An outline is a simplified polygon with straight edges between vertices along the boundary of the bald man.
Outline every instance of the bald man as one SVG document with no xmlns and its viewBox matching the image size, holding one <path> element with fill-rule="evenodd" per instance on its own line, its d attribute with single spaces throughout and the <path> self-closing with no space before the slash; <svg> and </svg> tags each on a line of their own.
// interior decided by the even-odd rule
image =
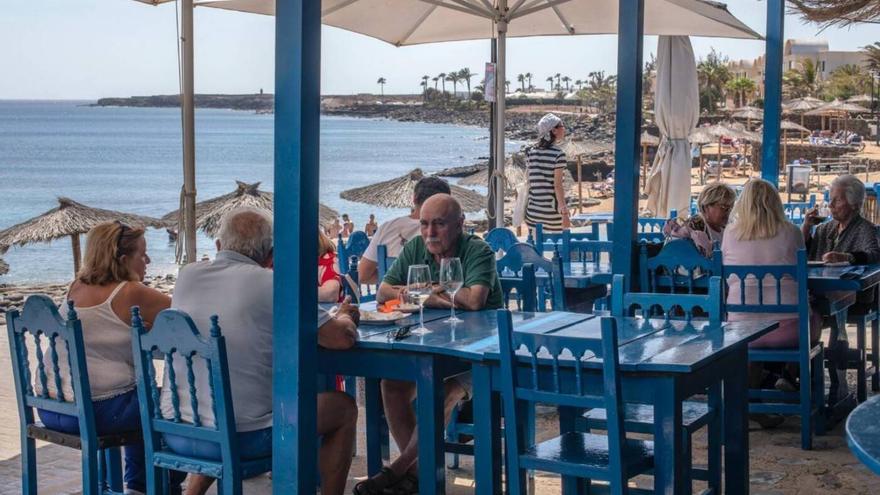
<svg viewBox="0 0 880 495">
<path fill-rule="evenodd" d="M 423 264 L 429 265 L 433 282 L 438 284 L 440 261 L 444 258 L 457 257 L 461 259 L 464 282 L 462 288 L 456 292 L 454 304 L 457 309 L 469 310 L 496 309 L 502 307 L 502 292 L 496 269 L 494 252 L 481 238 L 463 232 L 464 218 L 460 204 L 449 194 L 436 194 L 425 201 L 420 210 L 420 235 L 407 243 L 381 283 L 377 299 L 381 303 L 404 295 L 409 266 Z M 416 431 L 416 420 L 411 404 L 416 395 L 415 384 L 411 382 L 384 380 L 382 384 L 383 402 L 391 433 L 402 453 L 386 470 L 364 482 L 369 485 L 369 493 L 379 492 L 387 487 L 394 486 L 409 493 L 416 493 L 418 484 L 417 465 L 418 445 Z M 446 379 L 445 387 L 444 413 L 447 422 L 455 405 L 470 396 L 472 385 L 470 372 Z M 450 295 L 438 286 L 425 305 L 430 307 L 448 309 L 453 304 Z"/>
</svg>

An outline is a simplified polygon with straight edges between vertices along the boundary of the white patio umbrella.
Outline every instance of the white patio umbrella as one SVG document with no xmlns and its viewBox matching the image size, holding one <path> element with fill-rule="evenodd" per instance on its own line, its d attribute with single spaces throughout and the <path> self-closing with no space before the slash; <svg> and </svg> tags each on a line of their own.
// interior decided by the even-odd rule
<svg viewBox="0 0 880 495">
<path fill-rule="evenodd" d="M 655 120 L 661 133 L 661 141 L 645 188 L 648 196 L 647 208 L 658 217 L 668 218 L 670 209 L 685 212 L 689 210 L 691 181 L 691 157 L 688 136 L 699 121 L 699 96 L 696 64 L 692 46 L 687 36 L 661 36 L 658 41 L 655 108 Z"/>
<path fill-rule="evenodd" d="M 505 158 L 504 137 L 506 37 L 565 35 L 616 34 L 618 27 L 618 0 L 322 0 L 322 23 L 362 34 L 399 46 L 448 41 L 495 39 L 498 53 L 495 72 L 496 92 L 496 131 L 503 138 L 495 140 L 495 177 L 503 177 Z M 753 39 L 761 39 L 759 35 L 728 12 L 724 4 L 702 0 L 646 0 L 644 11 L 644 33 L 651 35 L 685 35 Z M 271 15 L 275 12 L 275 0 L 198 0 L 198 5 Z M 496 212 L 504 212 L 504 182 L 496 179 Z"/>
</svg>

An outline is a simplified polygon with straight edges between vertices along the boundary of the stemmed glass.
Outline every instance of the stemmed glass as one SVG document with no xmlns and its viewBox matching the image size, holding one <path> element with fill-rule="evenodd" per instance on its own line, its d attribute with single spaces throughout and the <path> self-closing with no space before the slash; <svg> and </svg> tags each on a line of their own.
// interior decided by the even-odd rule
<svg viewBox="0 0 880 495">
<path fill-rule="evenodd" d="M 451 294 L 451 317 L 443 321 L 452 324 L 458 323 L 463 321 L 455 315 L 454 301 L 456 292 L 463 286 L 463 274 L 461 260 L 457 257 L 451 258 L 442 258 L 440 266 L 439 281 L 441 286 L 447 292 Z"/>
<path fill-rule="evenodd" d="M 418 328 L 412 330 L 412 334 L 419 335 L 431 332 L 424 325 L 424 303 L 430 296 L 432 292 L 431 273 L 428 265 L 411 265 L 408 270 L 407 290 L 410 297 L 414 298 L 418 302 L 420 309 L 420 323 Z"/>
</svg>

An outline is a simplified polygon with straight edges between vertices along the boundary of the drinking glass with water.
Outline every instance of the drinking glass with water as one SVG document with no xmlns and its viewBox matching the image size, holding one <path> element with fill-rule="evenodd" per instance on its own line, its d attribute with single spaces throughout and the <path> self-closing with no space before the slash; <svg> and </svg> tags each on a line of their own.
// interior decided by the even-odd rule
<svg viewBox="0 0 880 495">
<path fill-rule="evenodd" d="M 443 321 L 452 324 L 463 322 L 460 318 L 456 317 L 454 305 L 455 295 L 463 284 L 463 273 L 461 261 L 457 256 L 452 258 L 443 258 L 441 261 L 439 278 L 441 287 L 450 294 L 451 300 L 451 317 Z"/>
<path fill-rule="evenodd" d="M 413 334 L 420 335 L 431 332 L 424 325 L 424 303 L 430 296 L 432 292 L 432 287 L 430 269 L 428 265 L 411 265 L 408 270 L 407 291 L 410 297 L 414 299 L 419 306 L 420 310 L 420 323 L 418 328 L 411 330 Z"/>
</svg>

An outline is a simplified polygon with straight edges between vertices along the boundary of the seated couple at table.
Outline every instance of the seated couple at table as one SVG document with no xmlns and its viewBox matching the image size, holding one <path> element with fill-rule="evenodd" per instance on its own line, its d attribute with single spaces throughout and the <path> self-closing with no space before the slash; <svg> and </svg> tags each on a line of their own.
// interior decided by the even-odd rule
<svg viewBox="0 0 880 495">
<path fill-rule="evenodd" d="M 99 224 L 88 235 L 83 266 L 66 297 L 75 302 L 75 308 L 83 326 L 83 336 L 98 434 L 109 434 L 141 428 L 132 352 L 130 307 L 138 305 L 148 329 L 161 310 L 173 307 L 187 312 L 204 335 L 210 327 L 210 316 L 217 313 L 227 345 L 229 376 L 241 457 L 246 458 L 271 454 L 272 396 L 272 322 L 273 276 L 271 270 L 273 255 L 273 228 L 271 216 L 260 210 L 244 208 L 231 211 L 223 219 L 217 242 L 218 253 L 214 260 L 190 264 L 180 270 L 173 298 L 143 284 L 149 258 L 143 229 L 133 228 L 119 222 Z M 357 408 L 353 400 L 342 392 L 318 394 L 318 434 L 324 435 L 319 461 L 323 494 L 336 495 L 344 492 L 356 429 Z M 325 348 L 344 349 L 354 346 L 359 313 L 345 302 L 334 317 L 319 309 L 318 343 Z M 139 493 L 146 490 L 144 447 L 140 444 L 125 447 L 125 481 L 128 489 Z M 168 446 L 182 454 L 220 459 L 218 444 L 166 436 Z M 78 418 L 37 410 L 46 427 L 77 434 Z M 201 405 L 210 403 L 208 377 L 203 367 L 196 366 L 194 370 Z M 193 474 L 187 484 L 187 494 L 203 494 L 214 479 Z M 192 409 L 185 386 L 178 394 L 182 420 L 192 422 Z M 172 417 L 171 390 L 167 385 L 162 390 L 161 404 L 163 417 Z M 212 407 L 199 407 L 199 415 L 203 425 L 214 424 Z M 183 473 L 172 473 L 171 493 L 179 493 Z M 187 370 L 182 359 L 173 361 L 177 376 L 186 376 Z M 68 374 L 61 377 L 64 388 L 70 389 Z M 72 391 L 65 389 L 65 397 L 73 397 Z M 58 396 L 50 384 L 50 396 Z M 61 373 L 70 368 L 61 364 Z"/>
<path fill-rule="evenodd" d="M 463 232 L 464 218 L 460 204 L 449 194 L 435 194 L 425 201 L 420 210 L 420 235 L 407 243 L 381 283 L 377 298 L 380 303 L 405 296 L 408 270 L 411 265 L 426 264 L 430 266 L 433 281 L 438 281 L 440 261 L 444 258 L 457 257 L 461 259 L 464 281 L 463 286 L 455 295 L 454 307 L 469 310 L 496 309 L 503 305 L 501 288 L 496 269 L 494 252 L 481 238 Z M 391 433 L 401 452 L 400 456 L 378 474 L 356 485 L 354 491 L 355 495 L 370 495 L 386 493 L 405 494 L 418 493 L 417 463 L 418 447 L 416 424 L 412 403 L 416 396 L 416 388 L 413 382 L 383 380 L 381 386 L 385 411 Z M 444 421 L 448 421 L 453 408 L 461 401 L 470 397 L 473 383 L 469 372 L 446 379 L 444 390 Z M 436 308 L 449 308 L 453 303 L 449 294 L 438 287 L 424 304 Z"/>
</svg>

